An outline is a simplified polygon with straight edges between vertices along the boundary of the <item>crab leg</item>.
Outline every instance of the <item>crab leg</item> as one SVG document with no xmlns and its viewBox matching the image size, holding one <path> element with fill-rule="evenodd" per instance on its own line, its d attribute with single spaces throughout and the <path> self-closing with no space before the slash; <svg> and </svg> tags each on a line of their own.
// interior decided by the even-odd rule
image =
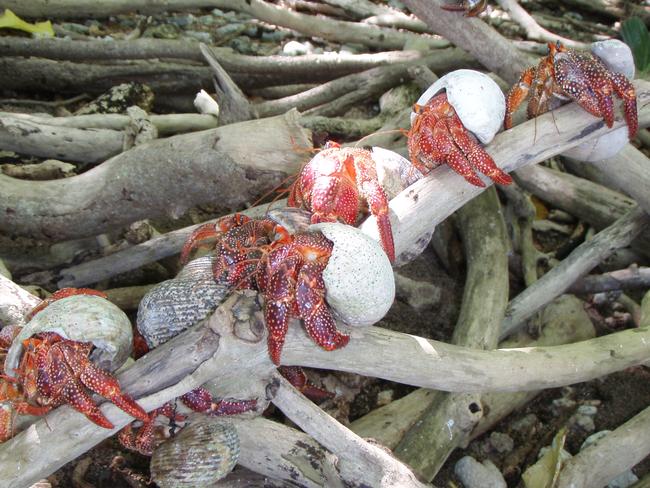
<svg viewBox="0 0 650 488">
<path fill-rule="evenodd" d="M 459 118 L 455 115 L 454 119 L 447 119 L 447 125 L 455 143 L 462 151 L 471 166 L 487 176 L 496 183 L 506 185 L 512 183 L 512 178 L 498 167 L 492 158 L 466 130 L 463 126 Z M 450 167 L 458 163 L 458 158 L 453 155 L 455 157 L 450 158 Z M 479 182 L 475 172 L 470 180 L 462 173 L 468 181 L 473 182 L 475 177 Z M 463 162 L 460 167 L 464 166 Z"/>
<path fill-rule="evenodd" d="M 523 72 L 518 81 L 509 91 L 506 98 L 506 111 L 504 121 L 504 128 L 509 130 L 512 126 L 512 116 L 517 109 L 526 98 L 529 92 L 536 75 L 536 71 L 535 67 L 530 67 Z"/>
<path fill-rule="evenodd" d="M 215 401 L 209 391 L 204 388 L 198 388 L 187 393 L 180 397 L 181 401 L 188 407 L 194 411 L 214 416 L 230 415 L 234 415 L 246 412 L 255 409 L 257 405 L 257 400 L 240 400 L 236 401 L 220 400 Z"/>
<path fill-rule="evenodd" d="M 142 409 L 130 395 L 122 392 L 118 380 L 111 375 L 89 361 L 80 377 L 81 382 L 91 390 L 106 398 L 129 415 L 142 421 L 146 421 L 148 417 L 147 413 Z"/>
<path fill-rule="evenodd" d="M 367 200 L 371 214 L 376 217 L 382 246 L 388 256 L 391 263 L 395 262 L 395 255 L 394 244 L 391 226 L 388 213 L 388 199 L 382 187 L 379 183 L 377 174 L 375 168 L 370 165 L 365 165 L 362 171 L 357 171 L 354 167 L 354 158 L 348 158 L 344 164 L 353 166 L 348 171 L 356 176 L 356 183 L 360 193 Z"/>
<path fill-rule="evenodd" d="M 294 277 L 300 261 L 297 256 L 288 256 L 278 267 L 265 285 L 265 297 L 267 301 L 265 307 L 265 319 L 268 330 L 268 344 L 269 354 L 274 364 L 279 365 L 282 349 L 288 329 L 288 325 L 294 306 L 293 293 L 295 289 L 295 282 Z"/>
<path fill-rule="evenodd" d="M 220 236 L 229 230 L 235 227 L 241 226 L 250 221 L 250 218 L 242 214 L 238 213 L 222 218 L 215 223 L 209 223 L 201 225 L 192 233 L 183 246 L 180 256 L 180 260 L 181 264 L 186 264 L 192 252 L 196 249 L 201 247 L 208 246 Z"/>
<path fill-rule="evenodd" d="M 303 319 L 305 328 L 309 336 L 322 348 L 329 351 L 344 347 L 349 342 L 350 336 L 339 332 L 333 317 L 325 301 L 325 285 L 322 274 L 326 264 L 321 262 L 312 262 L 303 265 L 299 273 L 296 288 L 296 301 L 300 315 Z"/>
<path fill-rule="evenodd" d="M 615 92 L 623 99 L 625 116 L 628 127 L 629 138 L 631 139 L 635 136 L 638 129 L 638 119 L 636 95 L 635 89 L 628 79 L 623 75 L 619 73 L 614 73 L 611 77 L 612 84 Z"/>
</svg>

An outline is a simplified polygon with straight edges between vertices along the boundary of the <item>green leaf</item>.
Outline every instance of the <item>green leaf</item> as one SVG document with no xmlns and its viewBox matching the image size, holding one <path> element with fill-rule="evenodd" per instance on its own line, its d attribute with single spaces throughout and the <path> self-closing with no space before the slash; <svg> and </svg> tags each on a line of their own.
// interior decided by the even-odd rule
<svg viewBox="0 0 650 488">
<path fill-rule="evenodd" d="M 40 22 L 33 24 L 26 22 L 21 19 L 9 9 L 5 9 L 3 14 L 0 17 L 0 28 L 8 28 L 22 30 L 38 36 L 52 37 L 55 35 L 50 21 Z"/>
<path fill-rule="evenodd" d="M 631 17 L 623 22 L 621 29 L 621 34 L 625 43 L 629 46 L 633 54 L 637 70 L 643 72 L 647 72 L 650 68 L 650 35 L 644 22 L 639 17 Z"/>
</svg>

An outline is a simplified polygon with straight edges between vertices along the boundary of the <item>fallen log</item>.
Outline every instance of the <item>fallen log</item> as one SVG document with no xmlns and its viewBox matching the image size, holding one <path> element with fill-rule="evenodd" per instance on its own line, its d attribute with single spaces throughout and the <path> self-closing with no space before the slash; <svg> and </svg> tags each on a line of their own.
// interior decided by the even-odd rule
<svg viewBox="0 0 650 488">
<path fill-rule="evenodd" d="M 225 211 L 238 209 L 267 191 L 280 185 L 285 175 L 297 172 L 305 157 L 295 151 L 295 146 L 310 147 L 310 142 L 305 132 L 298 124 L 298 114 L 294 111 L 278 117 L 233 124 L 206 131 L 180 135 L 139 145 L 80 175 L 62 180 L 46 181 L 24 181 L 0 175 L 0 227 L 8 234 L 62 240 L 99 234 L 135 221 L 162 215 L 179 216 L 192 206 L 209 202 L 221 205 Z M 253 136 L 256 144 L 250 144 Z"/>
</svg>

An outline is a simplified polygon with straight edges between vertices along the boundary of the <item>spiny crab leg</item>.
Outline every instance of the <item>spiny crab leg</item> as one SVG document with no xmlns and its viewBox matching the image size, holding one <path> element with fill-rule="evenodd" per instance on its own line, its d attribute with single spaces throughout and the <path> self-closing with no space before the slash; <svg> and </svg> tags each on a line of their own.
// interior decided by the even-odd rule
<svg viewBox="0 0 650 488">
<path fill-rule="evenodd" d="M 204 224 L 200 226 L 192 233 L 183 246 L 180 256 L 180 260 L 181 264 L 185 264 L 189 261 L 189 257 L 193 251 L 200 247 L 208 246 L 218 239 L 232 228 L 241 226 L 250 221 L 250 218 L 242 214 L 237 213 L 220 219 L 217 222 Z"/>
<path fill-rule="evenodd" d="M 296 287 L 296 301 L 300 315 L 303 319 L 305 328 L 308 334 L 323 349 L 330 351 L 343 347 L 348 344 L 350 336 L 339 332 L 331 312 L 325 301 L 325 284 L 322 276 L 326 263 L 313 262 L 303 265 L 298 276 Z"/>
</svg>

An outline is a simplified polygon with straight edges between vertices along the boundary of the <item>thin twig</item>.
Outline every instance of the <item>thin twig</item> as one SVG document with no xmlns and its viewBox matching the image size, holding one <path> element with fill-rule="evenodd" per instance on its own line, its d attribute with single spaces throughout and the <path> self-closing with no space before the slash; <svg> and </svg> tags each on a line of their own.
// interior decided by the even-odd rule
<svg viewBox="0 0 650 488">
<path fill-rule="evenodd" d="M 510 302 L 503 325 L 501 337 L 505 337 L 524 325 L 526 319 L 530 317 L 543 306 L 568 289 L 574 279 L 582 276 L 592 269 L 618 248 L 625 247 L 645 228 L 650 224 L 650 217 L 641 208 L 635 208 L 606 229 L 598 233 L 590 240 L 582 244 L 558 265 L 533 284 L 527 288 Z"/>
</svg>

